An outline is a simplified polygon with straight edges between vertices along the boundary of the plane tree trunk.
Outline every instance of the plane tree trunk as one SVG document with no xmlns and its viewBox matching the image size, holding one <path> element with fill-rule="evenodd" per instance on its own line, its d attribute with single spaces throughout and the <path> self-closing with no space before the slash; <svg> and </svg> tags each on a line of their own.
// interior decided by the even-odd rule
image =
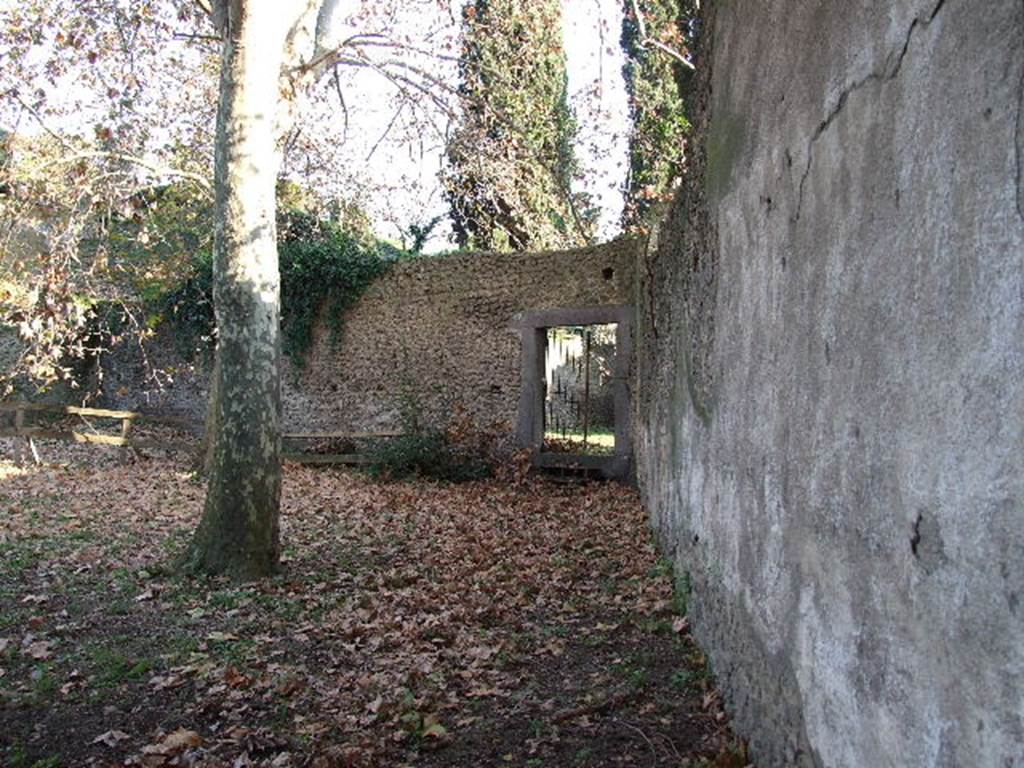
<svg viewBox="0 0 1024 768">
<path fill-rule="evenodd" d="M 210 442 L 207 466 L 208 484 L 202 519 L 187 552 L 185 564 L 191 571 L 228 574 L 245 580 L 274 572 L 279 558 L 280 447 L 279 332 L 279 279 L 275 216 L 275 185 L 280 164 L 279 137 L 279 87 L 288 25 L 254 1 L 233 0 L 217 6 L 223 42 L 215 153 L 214 295 L 218 333 L 207 437 Z"/>
<path fill-rule="evenodd" d="M 313 82 L 334 66 L 344 44 L 335 21 L 346 5 L 339 0 L 195 0 L 211 17 L 222 40 L 220 93 L 215 142 L 215 221 L 213 283 L 218 339 L 207 421 L 206 453 L 207 491 L 201 521 L 185 554 L 184 566 L 193 572 L 230 575 L 238 579 L 257 578 L 275 572 L 279 559 L 279 517 L 281 486 L 279 288 L 275 192 L 284 138 L 296 117 L 301 97 Z"/>
</svg>

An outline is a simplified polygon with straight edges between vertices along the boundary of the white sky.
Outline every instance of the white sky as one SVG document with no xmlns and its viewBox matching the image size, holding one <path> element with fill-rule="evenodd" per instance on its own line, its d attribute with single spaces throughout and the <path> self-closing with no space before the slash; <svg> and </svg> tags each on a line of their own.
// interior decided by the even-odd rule
<svg viewBox="0 0 1024 768">
<path fill-rule="evenodd" d="M 579 138 L 576 148 L 580 162 L 589 179 L 584 189 L 597 197 L 602 211 L 599 232 L 602 239 L 608 239 L 618 233 L 623 204 L 623 185 L 627 170 L 629 122 L 628 97 L 622 72 L 624 59 L 620 43 L 623 4 L 618 0 L 564 0 L 565 40 L 570 87 L 570 102 L 577 113 L 580 125 Z"/>
</svg>

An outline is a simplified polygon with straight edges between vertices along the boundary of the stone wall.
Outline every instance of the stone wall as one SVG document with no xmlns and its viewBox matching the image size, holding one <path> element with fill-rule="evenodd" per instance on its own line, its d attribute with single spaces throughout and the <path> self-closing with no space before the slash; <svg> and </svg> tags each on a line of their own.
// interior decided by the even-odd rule
<svg viewBox="0 0 1024 768">
<path fill-rule="evenodd" d="M 896 3 L 711 2 L 697 77 L 694 171 L 642 263 L 638 331 L 638 473 L 661 545 L 693 579 L 695 626 L 759 766 L 1024 766 L 1024 265 L 1024 114 L 1024 5 L 1018 0 L 908 0 Z"/>
<path fill-rule="evenodd" d="M 503 421 L 515 428 L 521 384 L 520 331 L 515 318 L 523 312 L 562 307 L 586 307 L 632 303 L 633 279 L 638 244 L 632 240 L 619 240 L 603 246 L 560 252 L 517 254 L 471 254 L 401 261 L 372 286 L 346 316 L 340 339 L 332 340 L 326 328 L 317 335 L 309 367 L 303 372 L 285 372 L 285 423 L 295 428 L 371 429 L 397 426 L 399 401 L 414 392 L 430 422 L 444 423 L 458 406 L 480 423 Z"/>
<path fill-rule="evenodd" d="M 562 252 L 515 254 L 464 254 L 399 261 L 347 311 L 340 334 L 335 339 L 326 327 L 318 328 L 306 368 L 298 369 L 286 363 L 281 382 L 286 431 L 368 431 L 399 428 L 401 401 L 414 396 L 426 420 L 443 426 L 460 407 L 479 424 L 507 422 L 511 432 L 515 428 L 521 388 L 520 328 L 516 320 L 521 313 L 547 309 L 631 304 L 639 242 L 624 238 L 605 245 Z M 186 365 L 177 356 L 170 339 L 151 346 L 154 363 L 171 372 L 172 381 L 162 381 L 159 388 L 140 379 L 141 361 L 119 358 L 106 366 L 107 402 L 180 417 L 200 426 L 206 409 L 208 373 L 202 365 Z"/>
</svg>

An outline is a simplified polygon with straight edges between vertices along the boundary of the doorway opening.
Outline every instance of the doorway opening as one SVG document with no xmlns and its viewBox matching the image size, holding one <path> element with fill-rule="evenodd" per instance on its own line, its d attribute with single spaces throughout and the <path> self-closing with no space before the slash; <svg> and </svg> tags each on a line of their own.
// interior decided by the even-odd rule
<svg viewBox="0 0 1024 768">
<path fill-rule="evenodd" d="M 546 470 L 582 471 L 608 478 L 629 479 L 632 475 L 630 381 L 633 308 L 627 305 L 535 310 L 517 315 L 515 323 L 521 331 L 522 373 L 517 432 L 518 445 L 531 449 L 533 466 Z"/>
<path fill-rule="evenodd" d="M 614 456 L 616 447 L 615 379 L 617 368 L 617 323 L 549 327 L 545 329 L 544 381 L 543 394 L 544 439 L 541 448 L 542 452 L 575 454 L 595 456 Z"/>
</svg>

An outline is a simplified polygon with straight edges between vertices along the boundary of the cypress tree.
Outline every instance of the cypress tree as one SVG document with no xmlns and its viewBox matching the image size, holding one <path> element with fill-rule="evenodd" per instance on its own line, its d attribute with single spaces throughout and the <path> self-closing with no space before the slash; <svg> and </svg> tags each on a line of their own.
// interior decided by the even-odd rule
<svg viewBox="0 0 1024 768">
<path fill-rule="evenodd" d="M 567 79 L 560 0 L 476 0 L 464 7 L 461 73 L 462 119 L 447 148 L 448 168 L 443 177 L 457 241 L 461 247 L 485 250 L 555 249 L 584 244 L 592 237 L 594 217 L 583 197 L 572 193 L 571 184 L 577 170 L 572 149 L 576 126 L 567 102 Z"/>
<path fill-rule="evenodd" d="M 688 50 L 692 29 L 688 21 L 694 17 L 691 0 L 636 0 L 624 0 L 625 6 L 621 42 L 625 56 L 624 73 L 629 99 L 632 124 L 629 151 L 629 172 L 625 187 L 624 229 L 643 227 L 659 202 L 670 199 L 677 180 L 683 172 L 685 142 L 690 130 L 682 94 L 688 72 L 677 59 L 649 44 L 643 45 L 635 7 L 642 13 L 647 35 L 676 51 L 684 53 Z"/>
</svg>

